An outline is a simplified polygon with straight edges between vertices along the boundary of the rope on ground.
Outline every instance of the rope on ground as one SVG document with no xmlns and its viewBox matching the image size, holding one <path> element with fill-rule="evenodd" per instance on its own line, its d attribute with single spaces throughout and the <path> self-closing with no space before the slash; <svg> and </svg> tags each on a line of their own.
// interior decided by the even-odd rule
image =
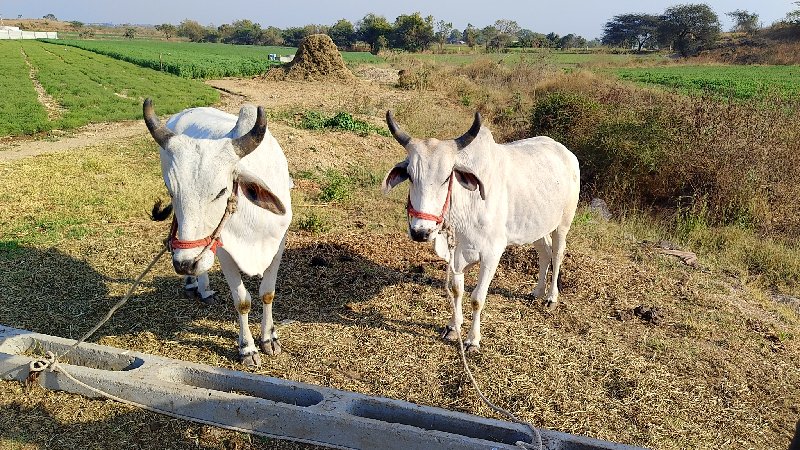
<svg viewBox="0 0 800 450">
<path fill-rule="evenodd" d="M 504 416 L 513 422 L 529 426 L 537 440 L 535 444 L 519 441 L 515 442 L 515 446 L 525 449 L 543 450 L 543 444 L 540 431 L 533 425 L 529 422 L 520 419 L 512 413 L 505 409 L 496 405 L 485 396 L 476 381 L 469 367 L 461 334 L 459 328 L 457 331 L 460 355 L 466 373 L 480 399 L 492 410 Z M 445 291 L 452 307 L 455 307 L 455 300 L 452 292 L 450 288 L 451 278 L 451 272 L 450 267 L 454 262 L 455 249 L 456 245 L 455 240 L 455 234 L 448 222 L 444 223 L 442 230 L 446 235 L 449 254 L 449 260 L 447 268 Z"/>
<path fill-rule="evenodd" d="M 44 371 L 56 372 L 62 374 L 75 384 L 102 397 L 151 412 L 168 416 L 179 419 L 245 433 L 266 437 L 275 438 L 280 436 L 199 418 L 162 409 L 119 397 L 89 385 L 77 379 L 60 364 L 59 359 L 65 356 L 90 337 L 110 319 L 112 315 L 128 301 L 133 291 L 161 257 L 169 248 L 165 246 L 133 283 L 122 300 L 115 304 L 97 324 L 79 340 L 60 356 L 51 351 L 47 351 L 44 357 L 30 362 L 27 382 L 32 382 Z M 319 442 L 301 439 L 293 439 L 299 442 L 314 444 L 320 444 Z"/>
<path fill-rule="evenodd" d="M 115 304 L 97 324 L 72 345 L 61 355 L 57 355 L 49 351 L 46 353 L 45 357 L 31 362 L 27 382 L 31 382 L 38 378 L 39 374 L 46 370 L 55 371 L 55 368 L 59 368 L 61 372 L 68 376 L 68 378 L 73 379 L 63 369 L 58 363 L 58 359 L 64 357 L 89 338 L 112 317 L 114 313 L 128 301 L 135 288 L 139 285 L 141 281 L 168 249 L 165 246 L 156 256 L 142 273 L 136 278 L 127 292 L 120 301 Z"/>
</svg>

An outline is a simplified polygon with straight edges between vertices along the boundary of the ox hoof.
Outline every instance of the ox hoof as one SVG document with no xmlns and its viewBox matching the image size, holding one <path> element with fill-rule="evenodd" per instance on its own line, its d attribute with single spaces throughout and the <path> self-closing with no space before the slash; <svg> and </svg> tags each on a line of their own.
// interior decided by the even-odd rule
<svg viewBox="0 0 800 450">
<path fill-rule="evenodd" d="M 550 300 L 545 303 L 545 305 L 548 311 L 555 311 L 558 305 L 558 302 L 556 301 Z"/>
<path fill-rule="evenodd" d="M 262 351 L 266 354 L 272 356 L 276 356 L 280 354 L 282 350 L 277 338 L 275 338 L 265 341 L 261 341 L 260 346 Z"/>
<path fill-rule="evenodd" d="M 219 303 L 219 300 L 217 296 L 213 293 L 207 296 L 208 297 L 203 297 L 197 292 L 196 298 L 203 304 L 208 306 L 215 305 Z"/>
<path fill-rule="evenodd" d="M 466 343 L 465 346 L 465 353 L 469 355 L 475 354 L 479 353 L 480 348 L 479 344 Z"/>
<path fill-rule="evenodd" d="M 450 342 L 458 342 L 460 331 L 448 325 L 441 330 L 440 337 L 444 340 Z"/>
<path fill-rule="evenodd" d="M 247 367 L 252 368 L 260 367 L 261 363 L 260 356 L 258 352 L 254 352 L 246 355 L 240 355 L 240 359 L 241 363 Z"/>
<path fill-rule="evenodd" d="M 537 290 L 539 289 L 534 289 L 531 294 L 534 299 L 539 299 L 543 298 L 545 293 L 545 289 Z"/>
</svg>

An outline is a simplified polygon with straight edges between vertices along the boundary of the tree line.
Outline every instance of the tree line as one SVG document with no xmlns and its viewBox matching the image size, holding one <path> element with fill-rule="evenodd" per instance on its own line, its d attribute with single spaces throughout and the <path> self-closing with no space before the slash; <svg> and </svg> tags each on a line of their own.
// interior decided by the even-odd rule
<svg viewBox="0 0 800 450">
<path fill-rule="evenodd" d="M 542 34 L 520 27 L 516 21 L 504 19 L 497 20 L 491 25 L 481 28 L 468 24 L 464 30 L 458 30 L 449 22 L 416 13 L 399 15 L 392 24 L 383 16 L 372 13 L 366 15 L 354 24 L 344 18 L 331 25 L 310 25 L 281 29 L 274 26 L 264 27 L 247 19 L 239 20 L 218 26 L 205 26 L 193 20 L 186 19 L 178 25 L 164 24 L 155 26 L 167 39 L 177 36 L 196 42 L 218 42 L 243 45 L 260 45 L 297 47 L 302 39 L 311 34 L 327 33 L 340 50 L 368 50 L 375 54 L 386 49 L 395 49 L 413 52 L 426 50 L 436 47 L 441 51 L 446 43 L 460 43 L 472 48 L 480 46 L 492 52 L 512 47 L 568 48 L 600 45 L 598 41 L 588 42 L 585 38 L 572 34 L 561 36 L 555 33 Z"/>
<path fill-rule="evenodd" d="M 718 37 L 721 31 L 719 17 L 707 4 L 685 4 L 667 8 L 662 14 L 623 14 L 615 16 L 605 24 L 601 42 L 606 45 L 634 48 L 639 51 L 647 49 L 672 48 L 683 56 L 688 56 L 712 45 Z M 752 33 L 758 30 L 760 26 L 758 14 L 739 9 L 725 14 L 733 20 L 734 25 L 731 31 L 737 32 Z"/>
</svg>

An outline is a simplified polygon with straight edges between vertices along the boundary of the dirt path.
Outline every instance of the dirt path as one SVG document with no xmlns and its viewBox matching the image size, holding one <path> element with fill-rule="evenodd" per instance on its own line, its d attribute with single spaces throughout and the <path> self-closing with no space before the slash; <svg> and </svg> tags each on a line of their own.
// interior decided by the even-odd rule
<svg viewBox="0 0 800 450">
<path fill-rule="evenodd" d="M 29 136 L 0 139 L 0 161 L 10 161 L 42 154 L 68 151 L 101 144 L 111 141 L 146 135 L 147 131 L 141 121 L 127 121 L 123 122 L 90 124 L 74 130 L 66 131 L 54 130 L 50 136 L 45 137 Z M 62 134 L 59 138 L 57 133 Z"/>
</svg>

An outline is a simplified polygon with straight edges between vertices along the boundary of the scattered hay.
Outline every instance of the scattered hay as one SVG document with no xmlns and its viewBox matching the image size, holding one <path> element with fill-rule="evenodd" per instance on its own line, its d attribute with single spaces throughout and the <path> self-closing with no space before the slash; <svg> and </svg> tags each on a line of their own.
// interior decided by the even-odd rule
<svg viewBox="0 0 800 450">
<path fill-rule="evenodd" d="M 350 81 L 356 78 L 346 66 L 336 46 L 328 35 L 322 34 L 309 35 L 302 40 L 294 59 L 288 65 L 270 70 L 265 76 L 266 79 L 278 81 L 284 80 L 307 81 Z"/>
</svg>

